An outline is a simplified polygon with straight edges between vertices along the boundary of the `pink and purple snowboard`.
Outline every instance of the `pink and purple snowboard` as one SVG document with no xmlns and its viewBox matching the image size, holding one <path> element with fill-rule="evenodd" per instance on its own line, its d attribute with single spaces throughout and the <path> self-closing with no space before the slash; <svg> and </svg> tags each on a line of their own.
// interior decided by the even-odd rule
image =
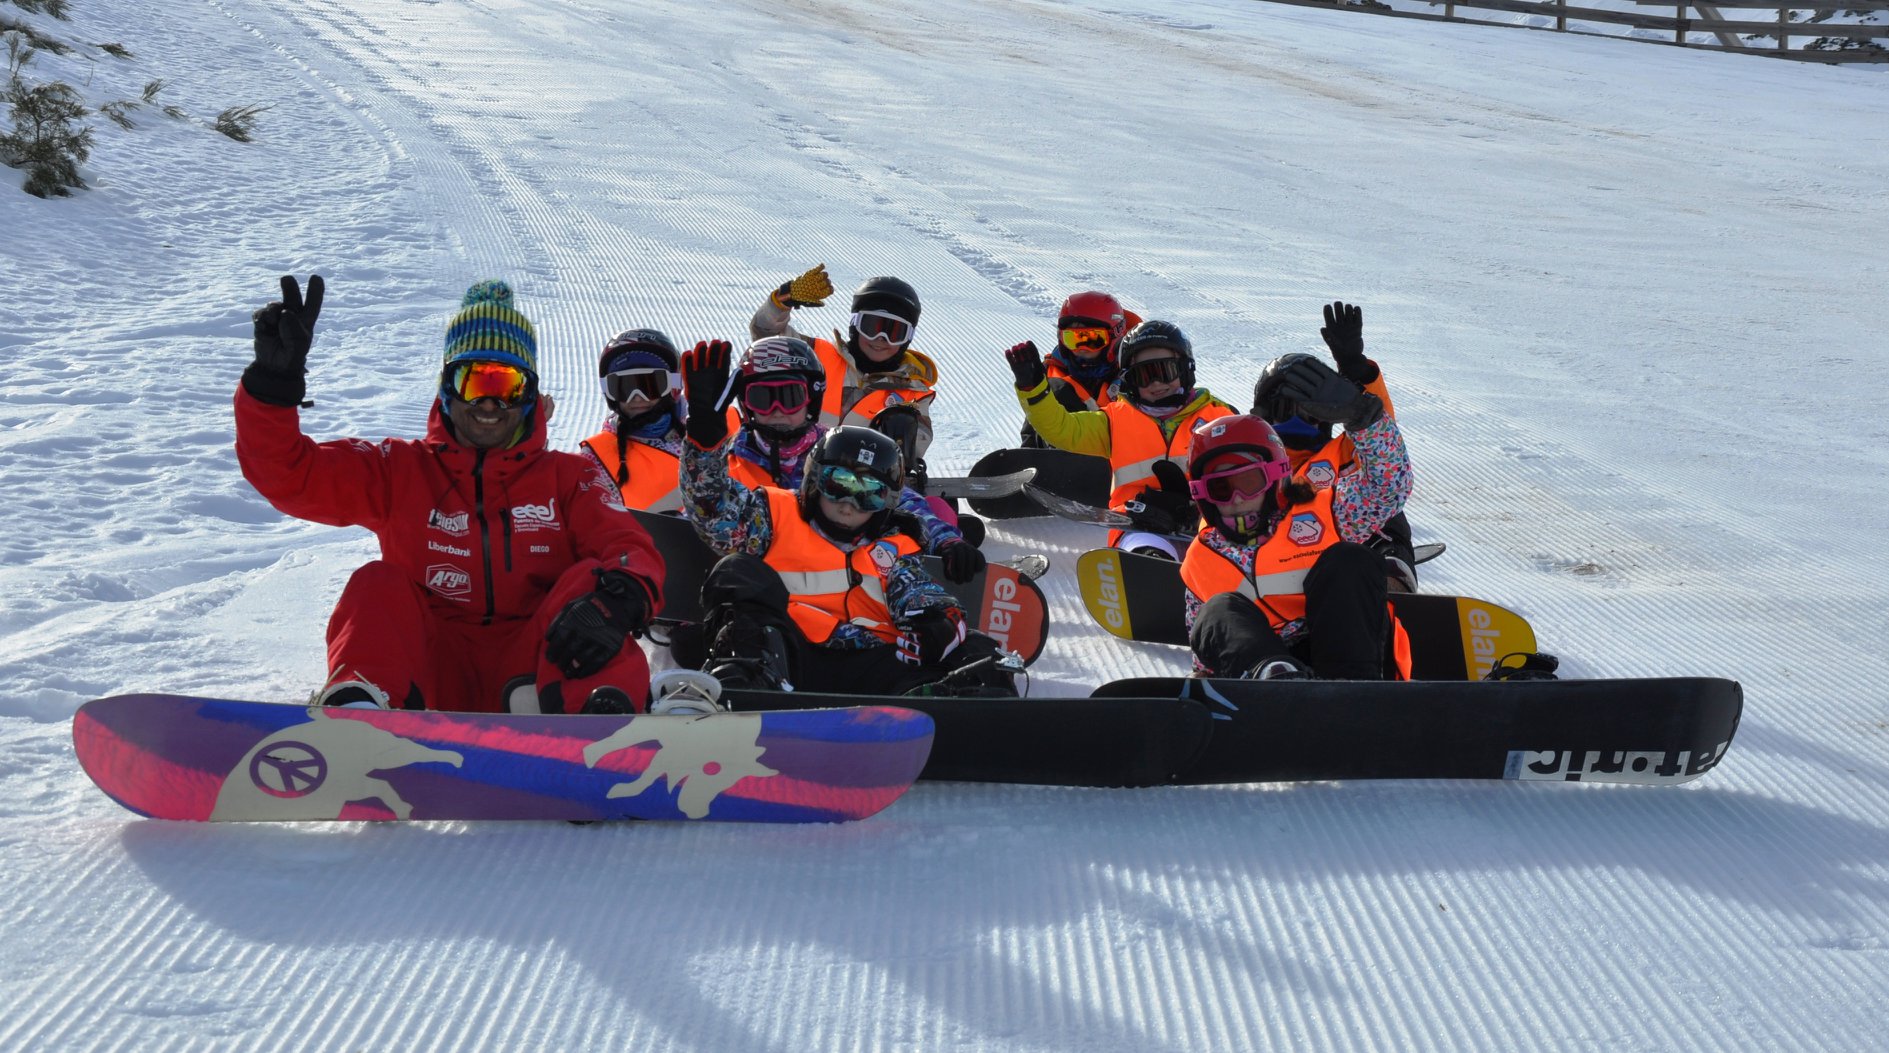
<svg viewBox="0 0 1889 1053">
<path fill-rule="evenodd" d="M 140 693 L 93 700 L 80 707 L 72 724 L 77 757 L 89 777 L 112 798 L 135 813 L 154 818 L 205 821 L 616 819 L 775 822 L 839 822 L 872 816 L 902 795 L 923 769 L 933 739 L 933 720 L 920 712 L 885 706 L 685 716 L 556 716 L 337 709 Z"/>
</svg>

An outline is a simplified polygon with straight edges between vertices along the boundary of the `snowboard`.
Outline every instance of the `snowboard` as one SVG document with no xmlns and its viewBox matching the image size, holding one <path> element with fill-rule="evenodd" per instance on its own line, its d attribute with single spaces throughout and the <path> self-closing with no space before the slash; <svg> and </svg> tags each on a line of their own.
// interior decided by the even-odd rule
<svg viewBox="0 0 1889 1053">
<path fill-rule="evenodd" d="M 1152 678 L 1119 681 L 1097 688 L 1097 698 L 1174 694 L 1206 705 L 1215 718 L 1211 740 L 1180 782 L 1370 779 L 1503 779 L 1527 781 L 1674 784 L 1693 780 L 1722 760 L 1735 734 L 1742 711 L 1742 687 L 1735 681 L 1717 678 L 1675 678 L 1568 680 L 1513 680 L 1477 683 L 1330 681 L 1264 681 Z"/>
<path fill-rule="evenodd" d="M 133 812 L 152 818 L 209 821 L 620 819 L 800 823 L 856 820 L 878 813 L 905 792 L 925 764 L 933 734 L 932 719 L 913 710 L 882 706 L 706 716 L 555 716 L 334 708 L 137 693 L 95 700 L 81 706 L 72 721 L 75 752 L 84 771 L 106 794 Z"/>
<path fill-rule="evenodd" d="M 1024 468 L 1007 474 L 983 476 L 976 475 L 927 478 L 921 490 L 927 496 L 948 500 L 976 498 L 997 499 L 1019 492 L 1035 475 L 1035 468 Z"/>
<path fill-rule="evenodd" d="M 1106 505 L 1111 488 L 1112 470 L 1106 458 L 1053 449 L 1012 448 L 994 451 L 981 458 L 970 470 L 971 477 L 1000 476 L 1026 469 L 1034 469 L 1035 473 L 1028 483 L 1067 499 L 1089 505 Z M 1022 491 L 1007 496 L 992 498 L 970 497 L 972 511 L 988 519 L 1003 519 L 1045 515 L 1038 503 Z"/>
<path fill-rule="evenodd" d="M 1148 678 L 1105 683 L 1088 698 L 1007 699 L 822 695 L 736 690 L 724 696 L 737 711 L 766 711 L 795 706 L 895 704 L 931 715 L 937 733 L 921 779 L 1105 787 L 1377 779 L 1499 779 L 1552 782 L 1680 783 L 1698 777 L 1721 761 L 1735 733 L 1742 706 L 1742 689 L 1731 680 L 1704 678 L 1480 682 L 1236 681 Z"/>
<path fill-rule="evenodd" d="M 973 627 L 993 638 L 1004 650 L 1017 652 L 1027 664 L 1035 661 L 1045 648 L 1049 627 L 1047 600 L 1034 579 L 1047 569 L 1047 559 L 1038 562 L 1025 555 L 1015 567 L 992 560 L 985 569 L 966 583 L 954 583 L 944 577 L 942 561 L 930 555 L 921 559 L 931 576 L 955 595 L 971 619 Z M 704 615 L 700 601 L 701 583 L 719 557 L 703 542 L 690 523 L 678 517 L 636 510 L 635 515 L 652 536 L 665 561 L 664 605 L 656 620 L 669 623 L 700 622 Z"/>
<path fill-rule="evenodd" d="M 1533 629 L 1521 615 L 1488 601 L 1467 597 L 1392 592 L 1389 599 L 1411 642 L 1413 680 L 1480 680 L 1504 654 L 1537 650 Z M 1186 645 L 1185 600 L 1178 562 L 1108 548 L 1088 551 L 1078 558 L 1079 586 L 1086 609 L 1098 623 L 1117 637 L 1144 642 Z"/>
</svg>

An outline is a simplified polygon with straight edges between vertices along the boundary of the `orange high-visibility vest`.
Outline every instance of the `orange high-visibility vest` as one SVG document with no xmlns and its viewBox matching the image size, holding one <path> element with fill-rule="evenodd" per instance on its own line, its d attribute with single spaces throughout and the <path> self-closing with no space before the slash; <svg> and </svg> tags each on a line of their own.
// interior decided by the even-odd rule
<svg viewBox="0 0 1889 1053">
<path fill-rule="evenodd" d="M 659 448 L 632 440 L 623 445 L 625 455 L 620 461 L 618 435 L 605 430 L 583 441 L 584 448 L 600 462 L 613 481 L 617 482 L 623 502 L 630 508 L 662 513 L 680 512 L 683 508 L 678 457 Z"/>
<path fill-rule="evenodd" d="M 919 552 L 917 543 L 902 534 L 882 538 L 848 552 L 820 534 L 800 514 L 795 493 L 769 486 L 761 488 L 767 499 L 774 538 L 762 558 L 780 575 L 790 596 L 788 612 L 809 641 L 819 645 L 829 640 L 838 626 L 845 623 L 861 625 L 883 641 L 893 644 L 900 635 L 886 601 L 886 576 L 899 558 Z"/>
<path fill-rule="evenodd" d="M 1114 401 L 1108 382 L 1098 382 L 1098 388 L 1093 392 L 1087 387 L 1086 382 L 1073 375 L 1063 364 L 1061 360 L 1053 356 L 1044 356 L 1044 366 L 1047 379 L 1062 379 L 1083 397 L 1085 409 L 1098 409 Z"/>
<path fill-rule="evenodd" d="M 1257 546 L 1251 576 L 1227 557 L 1198 540 L 1188 548 L 1182 562 L 1181 575 L 1186 588 L 1201 602 L 1223 593 L 1235 592 L 1253 601 L 1265 613 L 1274 630 L 1282 630 L 1287 623 L 1306 617 L 1305 577 L 1322 552 L 1343 540 L 1338 530 L 1332 512 L 1335 490 L 1320 490 L 1310 503 L 1292 507 L 1271 535 Z M 1409 638 L 1393 611 L 1389 611 L 1393 633 L 1393 653 L 1398 680 L 1410 679 L 1411 657 Z"/>
<path fill-rule="evenodd" d="M 937 366 L 927 355 L 908 349 L 902 352 L 903 370 L 895 374 L 858 374 L 847 354 L 833 341 L 814 339 L 813 347 L 825 370 L 827 384 L 818 420 L 829 428 L 843 424 L 867 426 L 878 413 L 889 405 L 904 403 L 917 404 L 923 414 L 929 417 L 929 402 L 936 396 Z M 874 376 L 883 378 L 877 385 Z"/>
<path fill-rule="evenodd" d="M 1110 460 L 1113 474 L 1109 508 L 1120 510 L 1143 488 L 1155 484 L 1154 464 L 1165 459 L 1185 469 L 1190 448 L 1193 428 L 1202 421 L 1233 415 L 1234 410 L 1216 401 L 1209 400 L 1199 407 L 1181 415 L 1171 437 L 1164 434 L 1162 420 L 1151 416 L 1126 398 L 1114 400 L 1099 410 L 1107 416 L 1109 427 Z"/>
</svg>

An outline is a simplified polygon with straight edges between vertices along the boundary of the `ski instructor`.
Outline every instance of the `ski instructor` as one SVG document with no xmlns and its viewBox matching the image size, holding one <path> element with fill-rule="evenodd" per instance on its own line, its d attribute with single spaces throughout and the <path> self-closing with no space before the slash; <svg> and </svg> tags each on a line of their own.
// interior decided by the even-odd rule
<svg viewBox="0 0 1889 1053">
<path fill-rule="evenodd" d="M 625 712 L 645 710 L 649 676 L 646 658 L 633 638 L 660 606 L 664 561 L 595 461 L 545 448 L 550 399 L 539 393 L 535 333 L 504 281 L 473 284 L 447 328 L 438 390 L 424 439 L 312 441 L 300 429 L 307 357 L 325 289 L 320 275 L 310 276 L 305 297 L 294 276 L 281 278 L 282 297 L 254 313 L 254 355 L 235 396 L 236 450 L 243 475 L 279 512 L 332 526 L 365 526 L 379 537 L 381 557 L 353 572 L 327 625 L 329 679 L 315 699 L 319 704 L 469 711 Z"/>
</svg>

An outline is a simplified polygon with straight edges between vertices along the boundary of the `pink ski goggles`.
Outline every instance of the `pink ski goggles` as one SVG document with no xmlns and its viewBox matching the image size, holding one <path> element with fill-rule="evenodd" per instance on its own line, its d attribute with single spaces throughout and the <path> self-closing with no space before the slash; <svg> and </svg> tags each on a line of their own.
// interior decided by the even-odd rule
<svg viewBox="0 0 1889 1053">
<path fill-rule="evenodd" d="M 1222 504 L 1248 500 L 1264 495 L 1290 474 L 1288 462 L 1249 461 L 1216 471 L 1209 472 L 1189 484 L 1190 495 L 1197 499 Z"/>
</svg>

